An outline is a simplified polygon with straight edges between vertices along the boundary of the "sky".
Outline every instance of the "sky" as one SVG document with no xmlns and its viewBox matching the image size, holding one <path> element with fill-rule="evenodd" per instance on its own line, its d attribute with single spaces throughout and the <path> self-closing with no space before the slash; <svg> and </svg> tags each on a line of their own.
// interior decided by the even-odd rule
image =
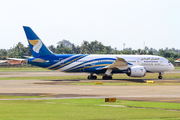
<svg viewBox="0 0 180 120">
<path fill-rule="evenodd" d="M 131 47 L 133 49 L 143 49 L 144 44 L 150 48 L 161 49 L 161 48 L 165 49 L 166 47 L 171 48 L 180 49 L 180 0 L 0 0 L 0 49 L 8 49 L 20 42 L 26 46 L 28 45 L 26 37 L 22 26 L 27 26 L 31 27 L 44 43 L 47 46 L 53 45 L 56 46 L 58 41 L 65 39 L 76 45 L 81 45 L 84 39 L 85 40 L 90 42 L 96 40 L 103 43 L 104 45 L 121 50 L 123 49 L 123 45 L 125 42 L 125 47 L 127 48 Z"/>
</svg>

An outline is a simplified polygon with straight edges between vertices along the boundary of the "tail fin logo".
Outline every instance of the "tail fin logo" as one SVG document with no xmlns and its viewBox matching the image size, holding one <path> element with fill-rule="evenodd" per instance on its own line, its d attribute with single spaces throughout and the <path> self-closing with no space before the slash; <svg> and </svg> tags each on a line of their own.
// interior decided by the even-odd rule
<svg viewBox="0 0 180 120">
<path fill-rule="evenodd" d="M 28 40 L 31 45 L 33 45 L 33 50 L 34 52 L 39 53 L 39 51 L 42 46 L 42 44 L 41 40 L 40 40 L 36 39 L 38 40 Z"/>
</svg>

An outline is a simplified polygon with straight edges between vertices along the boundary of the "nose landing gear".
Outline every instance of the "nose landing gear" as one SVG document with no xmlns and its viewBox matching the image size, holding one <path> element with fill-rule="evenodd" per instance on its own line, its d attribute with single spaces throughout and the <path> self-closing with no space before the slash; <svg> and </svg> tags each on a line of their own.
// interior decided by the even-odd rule
<svg viewBox="0 0 180 120">
<path fill-rule="evenodd" d="M 162 76 L 158 76 L 159 79 L 162 79 Z"/>
<path fill-rule="evenodd" d="M 165 73 L 159 73 L 159 74 L 158 78 L 160 79 L 164 78 L 161 76 Z"/>
</svg>

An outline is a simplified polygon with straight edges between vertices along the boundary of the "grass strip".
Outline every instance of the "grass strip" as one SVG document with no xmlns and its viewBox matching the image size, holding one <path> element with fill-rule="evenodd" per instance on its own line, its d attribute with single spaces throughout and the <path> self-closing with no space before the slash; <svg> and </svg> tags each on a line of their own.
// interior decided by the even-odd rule
<svg viewBox="0 0 180 120">
<path fill-rule="evenodd" d="M 175 109 L 180 110 L 180 105 L 179 107 L 180 104 L 178 103 L 170 103 L 156 102 L 147 102 L 137 101 L 133 101 L 119 100 L 121 101 L 116 101 L 118 102 L 114 103 L 118 105 L 121 104 L 125 106 L 141 107 L 144 108 L 156 108 L 171 109 Z"/>
<path fill-rule="evenodd" d="M 36 77 L 12 77 L 0 78 L 0 80 L 62 80 L 60 79 L 66 80 L 75 79 L 73 80 L 80 79 L 85 79 L 88 77 L 86 76 L 38 76 Z"/>
<path fill-rule="evenodd" d="M 29 77 L 10 77 L 0 78 L 0 80 L 62 80 L 60 79 L 67 80 L 65 79 L 69 80 L 73 80 L 71 79 L 76 80 L 87 79 L 87 76 L 85 75 L 81 75 L 79 76 L 45 76 Z M 124 79 L 131 79 L 133 82 L 133 79 L 144 79 L 142 80 L 151 79 L 158 79 L 157 76 L 158 78 L 158 74 L 156 73 L 147 73 L 145 77 L 130 77 L 125 74 L 119 74 L 113 75 L 113 79 L 117 80 Z M 180 74 L 178 73 L 167 73 L 163 75 L 163 78 L 172 78 L 170 79 L 175 78 L 180 78 Z M 97 80 L 98 79 L 102 80 L 102 76 L 97 76 Z"/>
<path fill-rule="evenodd" d="M 29 71 L 52 71 L 47 69 L 36 67 L 0 67 L 0 72 L 21 72 L 26 71 L 24 72 Z"/>
<path fill-rule="evenodd" d="M 180 67 L 178 66 L 173 69 L 175 70 L 180 70 Z"/>
<path fill-rule="evenodd" d="M 14 119 L 22 120 L 26 119 L 27 120 L 48 120 L 50 119 L 57 120 L 61 119 L 66 120 L 72 120 L 97 119 L 121 119 L 125 120 L 134 119 L 136 120 L 141 119 L 148 119 L 165 120 L 180 119 L 180 112 L 178 111 L 170 111 L 158 109 L 151 109 L 145 108 L 149 106 L 151 107 L 160 108 L 177 109 L 179 104 L 173 103 L 165 103 L 147 102 L 125 101 L 118 100 L 117 102 L 113 103 L 106 103 L 101 99 L 61 99 L 59 100 L 28 100 L 6 101 L 1 101 L 0 104 L 0 114 L 1 112 L 0 119 L 3 120 L 10 120 Z M 131 106 L 144 107 L 143 109 L 141 108 L 136 108 L 122 107 L 125 106 Z M 112 105 L 115 105 L 120 107 L 112 107 Z"/>
</svg>

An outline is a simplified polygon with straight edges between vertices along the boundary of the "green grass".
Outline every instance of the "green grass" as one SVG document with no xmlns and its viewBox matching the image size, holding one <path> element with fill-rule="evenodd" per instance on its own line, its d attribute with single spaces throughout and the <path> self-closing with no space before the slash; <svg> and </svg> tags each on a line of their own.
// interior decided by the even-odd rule
<svg viewBox="0 0 180 120">
<path fill-rule="evenodd" d="M 176 67 L 175 68 L 174 70 L 180 70 L 180 66 Z"/>
<path fill-rule="evenodd" d="M 78 76 L 46 76 L 30 77 L 12 77 L 0 78 L 0 80 L 76 80 L 87 79 L 87 76 L 85 75 L 82 75 Z M 150 79 L 158 79 L 157 76 L 158 78 L 158 74 L 156 73 L 149 73 L 144 77 L 129 77 L 125 74 L 113 75 L 113 79 L 131 79 L 133 82 L 133 79 L 145 79 L 143 80 Z M 163 75 L 163 78 L 180 78 L 180 74 L 178 73 L 167 73 Z M 96 78 L 102 80 L 102 76 L 99 76 Z"/>
<path fill-rule="evenodd" d="M 30 120 L 83 120 L 91 119 L 89 120 L 95 119 L 110 120 L 108 119 L 128 120 L 132 119 L 135 120 L 144 119 L 165 120 L 180 119 L 180 112 L 178 111 L 173 111 L 161 110 L 165 108 L 168 109 L 179 109 L 179 104 L 175 103 L 164 103 L 148 102 L 124 101 L 118 101 L 114 103 L 106 103 L 101 99 L 61 99 L 59 100 L 27 100 L 21 101 L 23 100 L 9 101 L 0 101 L 0 119 L 3 120 L 25 120 L 23 119 Z M 144 109 L 140 108 L 118 107 L 111 107 L 107 105 L 112 105 L 141 107 L 145 107 Z M 148 107 L 155 108 L 162 108 L 160 109 L 148 109 Z"/>
<path fill-rule="evenodd" d="M 0 67 L 0 72 L 17 72 L 30 71 L 50 71 L 50 70 L 42 68 L 36 67 Z"/>
<path fill-rule="evenodd" d="M 81 76 L 45 76 L 31 77 L 12 77 L 0 78 L 0 80 L 59 80 L 64 79 L 62 80 L 68 79 L 66 80 L 75 79 L 87 79 L 87 76 L 83 75 Z"/>
<path fill-rule="evenodd" d="M 156 102 L 148 102 L 134 101 L 130 101 L 123 100 L 119 101 L 121 103 L 122 102 L 124 106 L 129 106 L 138 107 L 153 108 L 158 108 L 171 109 L 175 109 L 180 110 L 180 103 L 170 103 Z"/>
</svg>

